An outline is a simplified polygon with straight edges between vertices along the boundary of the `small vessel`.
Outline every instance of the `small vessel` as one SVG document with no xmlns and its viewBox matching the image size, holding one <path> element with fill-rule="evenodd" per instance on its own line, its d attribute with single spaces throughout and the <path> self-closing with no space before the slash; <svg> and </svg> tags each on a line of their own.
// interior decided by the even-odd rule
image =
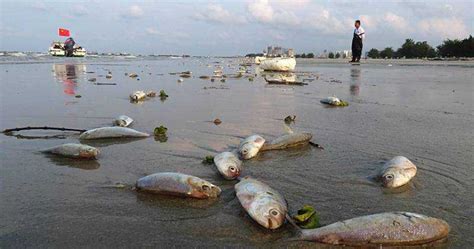
<svg viewBox="0 0 474 249">
<path fill-rule="evenodd" d="M 64 43 L 59 41 L 53 41 L 49 49 L 48 53 L 53 56 L 60 56 L 64 57 L 66 54 L 64 46 Z M 76 45 L 74 45 L 73 56 L 76 57 L 84 57 L 86 54 L 86 50 L 80 46 Z"/>
<path fill-rule="evenodd" d="M 260 68 L 261 68 L 266 71 L 277 71 L 286 72 L 295 70 L 296 62 L 295 58 L 291 57 L 276 57 L 274 58 L 268 58 L 260 62 Z"/>
</svg>

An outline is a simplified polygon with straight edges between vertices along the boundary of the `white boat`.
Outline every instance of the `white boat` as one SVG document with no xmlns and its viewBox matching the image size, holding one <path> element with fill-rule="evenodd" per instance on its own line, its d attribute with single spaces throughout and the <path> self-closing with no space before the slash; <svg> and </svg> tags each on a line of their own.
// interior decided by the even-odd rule
<svg viewBox="0 0 474 249">
<path fill-rule="evenodd" d="M 49 49 L 48 53 L 53 56 L 65 56 L 64 44 L 63 42 L 55 41 L 53 41 Z M 74 47 L 73 56 L 76 57 L 84 57 L 86 54 L 86 50 L 76 44 Z"/>
<path fill-rule="evenodd" d="M 285 72 L 294 70 L 296 65 L 296 59 L 291 57 L 287 58 L 280 57 L 276 58 L 268 58 L 260 62 L 260 68 L 266 71 L 280 71 Z"/>
</svg>

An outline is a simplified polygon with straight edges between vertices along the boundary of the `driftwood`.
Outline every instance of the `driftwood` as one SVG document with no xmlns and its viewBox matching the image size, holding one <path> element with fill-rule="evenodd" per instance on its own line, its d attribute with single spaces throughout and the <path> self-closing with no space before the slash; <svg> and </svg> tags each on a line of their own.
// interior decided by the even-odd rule
<svg viewBox="0 0 474 249">
<path fill-rule="evenodd" d="M 46 126 L 40 127 L 33 127 L 27 126 L 29 127 L 23 127 L 8 129 L 3 130 L 2 133 L 11 133 L 16 131 L 29 130 L 52 130 L 69 131 L 74 131 L 82 133 L 88 130 L 83 129 L 75 129 L 59 127 L 50 127 Z"/>
<path fill-rule="evenodd" d="M 273 84 L 288 85 L 308 85 L 308 83 L 293 81 L 295 82 L 280 80 L 270 80 L 266 78 L 264 78 L 267 83 L 269 84 Z"/>
</svg>

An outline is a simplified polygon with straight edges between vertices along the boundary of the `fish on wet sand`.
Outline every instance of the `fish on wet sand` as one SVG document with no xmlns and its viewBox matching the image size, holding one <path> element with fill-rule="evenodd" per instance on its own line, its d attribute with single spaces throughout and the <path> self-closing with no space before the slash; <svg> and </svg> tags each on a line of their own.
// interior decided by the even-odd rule
<svg viewBox="0 0 474 249">
<path fill-rule="evenodd" d="M 190 197 L 202 199 L 211 198 L 215 198 L 219 196 L 222 190 L 217 186 L 207 181 L 197 177 L 180 173 L 168 172 L 163 173 L 157 173 L 140 178 L 136 183 L 137 190 L 147 192 L 158 194 L 173 195 L 177 196 Z"/>
<path fill-rule="evenodd" d="M 244 159 L 248 159 L 252 158 L 257 155 L 257 154 L 264 144 L 265 143 L 265 139 L 259 135 L 253 135 L 246 138 L 242 141 L 241 142 L 239 146 L 239 152 L 240 156 Z"/>
<path fill-rule="evenodd" d="M 99 153 L 98 149 L 91 146 L 80 144 L 71 143 L 67 143 L 65 144 L 59 145 L 42 151 L 42 152 L 52 154 L 73 158 L 94 159 L 98 157 Z"/>
<path fill-rule="evenodd" d="M 443 240 L 448 236 L 450 229 L 449 225 L 443 220 L 409 212 L 388 212 L 358 217 L 338 222 L 322 227 L 313 229 L 302 230 L 298 239 L 336 245 L 357 246 L 402 246 L 421 245 Z"/>
<path fill-rule="evenodd" d="M 213 160 L 219 172 L 225 179 L 230 180 L 236 179 L 236 178 L 240 176 L 242 168 L 242 163 L 241 161 L 235 153 L 231 152 L 223 152 L 216 155 Z"/>
<path fill-rule="evenodd" d="M 140 132 L 130 128 L 115 126 L 117 127 L 104 127 L 88 130 L 87 131 L 82 133 L 79 137 L 79 139 L 84 140 L 96 139 L 113 138 L 140 138 L 149 137 L 150 135 L 146 133 Z"/>
<path fill-rule="evenodd" d="M 401 156 L 396 156 L 389 161 L 384 164 L 380 170 L 378 176 L 381 180 L 384 187 L 390 188 L 394 188 L 402 186 L 406 184 L 415 176 L 417 172 L 417 168 L 410 160 L 405 157 Z"/>
<path fill-rule="evenodd" d="M 133 122 L 134 120 L 131 118 L 125 115 L 121 115 L 115 119 L 113 123 L 113 125 L 122 127 L 126 127 L 130 126 Z"/>
<path fill-rule="evenodd" d="M 286 201 L 283 196 L 266 184 L 250 177 L 245 177 L 240 180 L 240 182 L 235 185 L 236 194 L 242 206 L 251 217 L 258 223 L 264 227 L 270 229 L 277 229 L 284 223 L 288 210 Z"/>
<path fill-rule="evenodd" d="M 135 101 L 143 100 L 146 96 L 146 93 L 143 91 L 136 91 L 131 94 L 130 95 L 130 100 Z"/>
<path fill-rule="evenodd" d="M 273 140 L 269 143 L 265 143 L 261 149 L 259 150 L 261 151 L 274 150 L 279 150 L 297 146 L 308 144 L 312 138 L 312 134 L 310 133 L 289 133 L 291 134 L 286 134 L 279 137 Z"/>
</svg>

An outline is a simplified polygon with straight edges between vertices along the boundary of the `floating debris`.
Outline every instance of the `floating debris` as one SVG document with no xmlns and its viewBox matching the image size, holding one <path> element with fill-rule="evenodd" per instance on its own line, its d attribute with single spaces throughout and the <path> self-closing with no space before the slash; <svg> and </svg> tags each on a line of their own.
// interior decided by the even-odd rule
<svg viewBox="0 0 474 249">
<path fill-rule="evenodd" d="M 217 118 L 212 122 L 216 125 L 218 125 L 222 123 L 223 122 L 219 119 Z"/>
<path fill-rule="evenodd" d="M 284 118 L 284 122 L 287 123 L 295 122 L 296 117 L 295 115 L 291 116 L 290 115 Z"/>
<path fill-rule="evenodd" d="M 97 82 L 99 83 L 94 83 L 94 85 L 117 85 L 117 83 L 103 83 Z"/>
<path fill-rule="evenodd" d="M 212 78 L 209 76 L 199 76 L 200 79 L 207 79 L 205 80 Z"/>
<path fill-rule="evenodd" d="M 112 74 L 108 73 L 106 76 L 107 79 L 111 79 L 112 78 Z"/>
<path fill-rule="evenodd" d="M 159 96 L 161 100 L 164 100 L 169 97 L 164 90 L 160 90 Z"/>
<path fill-rule="evenodd" d="M 133 101 L 138 101 L 143 99 L 147 96 L 146 95 L 144 91 L 136 91 L 130 95 L 130 99 Z"/>
<path fill-rule="evenodd" d="M 94 78 L 91 78 L 87 80 L 90 82 L 94 82 L 98 79 Z"/>
<path fill-rule="evenodd" d="M 214 156 L 208 155 L 206 156 L 205 157 L 202 162 L 204 164 L 213 164 L 214 162 Z"/>
<path fill-rule="evenodd" d="M 226 82 L 226 78 L 225 80 L 224 78 L 220 80 L 222 83 Z"/>
<path fill-rule="evenodd" d="M 155 128 L 154 131 L 154 135 L 157 136 L 166 136 L 167 134 L 168 127 L 167 129 L 165 126 L 161 125 L 160 126 Z"/>
<path fill-rule="evenodd" d="M 135 73 L 131 73 L 127 75 L 131 78 L 137 78 L 138 76 L 139 75 Z"/>
<path fill-rule="evenodd" d="M 176 81 L 180 83 L 184 81 L 182 78 L 181 78 Z"/>
<path fill-rule="evenodd" d="M 147 92 L 146 95 L 148 97 L 156 97 L 157 93 L 155 91 L 151 91 L 151 90 Z"/>
<path fill-rule="evenodd" d="M 75 98 L 81 98 L 83 96 L 79 95 L 75 95 Z"/>
<path fill-rule="evenodd" d="M 302 208 L 297 211 L 297 215 L 294 215 L 293 218 L 298 226 L 301 228 L 306 229 L 312 229 L 316 228 L 320 226 L 320 219 L 319 215 L 313 207 L 309 205 L 304 205 Z"/>
<path fill-rule="evenodd" d="M 121 115 L 115 119 L 113 123 L 114 126 L 126 127 L 130 126 L 133 122 L 134 120 L 131 118 L 125 115 Z"/>
</svg>

